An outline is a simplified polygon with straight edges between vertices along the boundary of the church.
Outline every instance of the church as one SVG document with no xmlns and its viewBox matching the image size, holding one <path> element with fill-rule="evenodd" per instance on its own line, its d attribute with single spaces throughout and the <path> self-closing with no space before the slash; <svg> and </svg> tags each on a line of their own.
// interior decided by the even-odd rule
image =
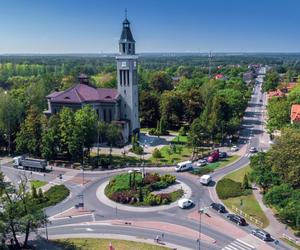
<svg viewBox="0 0 300 250">
<path fill-rule="evenodd" d="M 95 110 L 99 119 L 107 123 L 115 123 L 120 125 L 122 129 L 123 142 L 127 143 L 132 135 L 139 133 L 140 128 L 139 117 L 138 87 L 137 66 L 137 61 L 138 57 L 135 53 L 135 41 L 131 32 L 130 23 L 127 18 L 125 18 L 121 35 L 119 42 L 119 54 L 116 58 L 117 68 L 117 77 L 118 85 L 117 89 L 100 88 L 96 88 L 90 85 L 88 76 L 81 74 L 78 78 L 78 83 L 72 87 L 64 91 L 56 91 L 47 96 L 48 106 L 48 110 L 43 113 L 49 116 L 57 113 L 64 107 L 68 107 L 75 111 L 81 108 L 85 105 L 91 105 Z"/>
</svg>

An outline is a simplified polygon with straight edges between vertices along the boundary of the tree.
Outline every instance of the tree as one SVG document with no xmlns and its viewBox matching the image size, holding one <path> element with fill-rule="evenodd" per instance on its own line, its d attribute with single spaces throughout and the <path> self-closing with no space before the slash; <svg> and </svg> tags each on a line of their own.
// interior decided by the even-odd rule
<svg viewBox="0 0 300 250">
<path fill-rule="evenodd" d="M 170 76 L 166 73 L 162 71 L 160 71 L 155 73 L 154 73 L 151 79 L 150 85 L 155 92 L 161 93 L 167 90 L 171 90 L 173 89 L 172 80 Z"/>
<path fill-rule="evenodd" d="M 3 210 L 0 214 L 0 221 L 4 228 L 5 237 L 6 236 L 11 234 L 15 244 L 15 249 L 20 250 L 28 247 L 28 240 L 30 233 L 36 230 L 41 224 L 45 223 L 47 219 L 44 215 L 40 207 L 38 200 L 34 198 L 30 193 L 26 192 L 27 179 L 21 181 L 18 189 L 15 189 L 12 185 L 7 184 L 4 189 L 4 193 L 1 197 L 1 202 L 3 206 Z M 24 234 L 24 241 L 22 247 L 17 234 Z"/>
<path fill-rule="evenodd" d="M 59 116 L 59 130 L 60 142 L 61 152 L 65 152 L 69 153 L 69 141 L 74 131 L 75 127 L 75 123 L 74 114 L 71 109 L 65 107 L 60 111 Z"/>
<path fill-rule="evenodd" d="M 264 92 L 269 92 L 270 90 L 274 90 L 278 87 L 280 78 L 278 72 L 274 69 L 267 71 L 264 83 L 262 87 Z"/>
<path fill-rule="evenodd" d="M 16 148 L 17 152 L 21 153 L 28 153 L 34 156 L 40 156 L 40 146 L 42 129 L 41 120 L 41 116 L 38 110 L 35 106 L 32 106 L 29 110 L 25 120 L 21 125 L 20 131 L 17 133 L 16 140 Z"/>
<path fill-rule="evenodd" d="M 180 94 L 173 91 L 165 91 L 161 96 L 160 105 L 160 109 L 161 117 L 164 121 L 166 124 L 167 128 L 179 128 L 181 125 L 182 120 L 184 113 L 184 106 Z"/>
<path fill-rule="evenodd" d="M 196 152 L 196 148 L 201 147 L 204 143 L 208 136 L 206 131 L 205 126 L 202 122 L 200 118 L 194 120 L 190 128 L 188 135 L 188 140 L 189 144 L 193 147 L 193 156 L 194 156 Z"/>
<path fill-rule="evenodd" d="M 111 123 L 111 124 L 108 125 L 107 130 L 107 135 L 106 133 L 108 143 L 110 147 L 110 163 L 112 160 L 112 146 L 117 144 L 117 143 L 121 141 L 122 137 L 122 132 L 119 125 Z"/>
<path fill-rule="evenodd" d="M 52 115 L 49 119 L 45 125 L 43 129 L 42 136 L 41 149 L 41 153 L 42 157 L 48 160 L 54 159 L 56 158 L 59 151 L 60 144 L 59 131 L 59 124 L 60 120 L 58 115 Z"/>
<path fill-rule="evenodd" d="M 157 94 L 149 91 L 141 91 L 139 98 L 139 106 L 141 123 L 143 126 L 150 127 L 155 127 L 156 124 L 159 119 L 160 115 L 159 108 L 159 98 Z"/>
<path fill-rule="evenodd" d="M 274 130 L 279 130 L 285 126 L 290 123 L 290 112 L 289 103 L 287 99 L 283 97 L 272 97 L 269 101 L 269 103 L 267 107 L 268 115 L 268 120 L 267 127 L 270 133 L 274 132 Z"/>
<path fill-rule="evenodd" d="M 250 188 L 250 187 L 247 174 L 245 174 L 243 179 L 242 188 L 245 190 Z"/>
</svg>

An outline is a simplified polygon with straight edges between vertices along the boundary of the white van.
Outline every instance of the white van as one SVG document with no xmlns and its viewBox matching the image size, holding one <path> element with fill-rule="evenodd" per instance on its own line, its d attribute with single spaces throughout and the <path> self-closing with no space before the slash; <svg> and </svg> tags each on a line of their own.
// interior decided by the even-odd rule
<svg viewBox="0 0 300 250">
<path fill-rule="evenodd" d="M 203 185 L 207 185 L 212 181 L 212 177 L 209 175 L 202 175 L 200 178 L 200 183 Z"/>
<path fill-rule="evenodd" d="M 180 172 L 189 170 L 193 168 L 192 163 L 191 161 L 187 161 L 179 163 L 178 163 L 175 168 L 176 173 L 177 172 Z"/>
<path fill-rule="evenodd" d="M 187 208 L 193 205 L 194 203 L 192 200 L 184 198 L 183 198 L 179 200 L 178 201 L 178 206 L 183 209 Z"/>
</svg>

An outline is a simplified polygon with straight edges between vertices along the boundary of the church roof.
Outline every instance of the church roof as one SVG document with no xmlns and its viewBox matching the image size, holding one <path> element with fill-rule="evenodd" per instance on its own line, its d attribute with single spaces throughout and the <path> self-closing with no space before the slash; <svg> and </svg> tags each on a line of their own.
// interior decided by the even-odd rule
<svg viewBox="0 0 300 250">
<path fill-rule="evenodd" d="M 117 89 L 101 88 L 95 88 L 89 85 L 80 83 L 64 91 L 57 92 L 57 91 L 54 92 L 47 96 L 47 99 L 50 99 L 51 102 L 62 103 L 68 103 L 79 104 L 89 102 L 116 102 L 119 96 Z"/>
<path fill-rule="evenodd" d="M 131 32 L 130 25 L 130 23 L 126 17 L 125 20 L 123 22 L 123 29 L 121 34 L 120 41 L 132 42 L 136 42 L 135 41 Z"/>
</svg>

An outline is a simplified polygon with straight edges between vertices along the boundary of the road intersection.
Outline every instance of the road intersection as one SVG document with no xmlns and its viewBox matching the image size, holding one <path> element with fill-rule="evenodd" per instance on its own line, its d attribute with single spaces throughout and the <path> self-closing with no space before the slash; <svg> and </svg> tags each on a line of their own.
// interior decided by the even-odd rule
<svg viewBox="0 0 300 250">
<path fill-rule="evenodd" d="M 93 171 L 85 171 L 84 176 L 85 182 L 81 182 L 83 175 L 82 171 L 56 168 L 50 174 L 32 173 L 11 168 L 3 165 L 2 170 L 11 181 L 16 184 L 21 175 L 25 175 L 30 179 L 36 179 L 48 182 L 52 185 L 64 183 L 71 191 L 71 195 L 65 200 L 55 206 L 47 208 L 46 212 L 52 222 L 48 229 L 49 237 L 103 237 L 107 236 L 136 238 L 152 242 L 156 235 L 164 235 L 163 241 L 168 246 L 179 249 L 223 249 L 227 250 L 276 249 L 291 249 L 281 242 L 277 247 L 274 242 L 268 243 L 263 242 L 251 235 L 252 226 L 242 228 L 233 224 L 220 215 L 210 210 L 205 214 L 199 215 L 198 211 L 200 207 L 208 207 L 212 201 L 219 201 L 213 185 L 206 187 L 200 185 L 199 178 L 188 173 L 175 173 L 173 168 L 166 168 L 146 169 L 150 172 L 169 172 L 176 175 L 179 180 L 191 189 L 191 199 L 197 203 L 195 207 L 188 210 L 184 210 L 172 205 L 164 209 L 159 208 L 147 210 L 122 209 L 122 206 L 112 206 L 99 197 L 99 187 L 105 184 L 114 174 L 129 170 L 125 169 L 101 172 Z M 240 134 L 240 158 L 229 166 L 215 171 L 212 176 L 215 183 L 228 173 L 243 167 L 249 164 L 249 147 L 255 147 L 261 150 L 267 150 L 269 146 L 269 140 L 263 129 L 265 102 L 265 98 L 261 92 L 261 83 L 254 87 L 253 95 L 246 110 Z M 73 207 L 80 202 L 84 202 L 84 209 L 80 212 Z M 58 177 L 62 173 L 62 180 Z M 39 233 L 44 233 L 42 228 Z"/>
</svg>

